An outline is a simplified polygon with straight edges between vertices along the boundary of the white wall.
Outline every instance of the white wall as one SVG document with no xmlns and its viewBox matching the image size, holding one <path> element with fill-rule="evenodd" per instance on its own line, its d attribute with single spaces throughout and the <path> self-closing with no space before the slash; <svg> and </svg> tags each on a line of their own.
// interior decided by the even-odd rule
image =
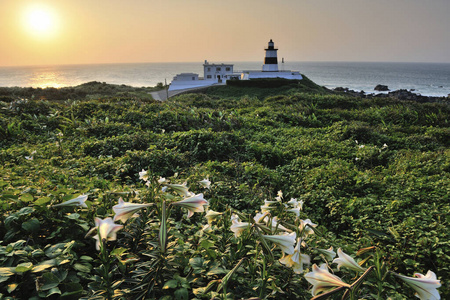
<svg viewBox="0 0 450 300">
<path fill-rule="evenodd" d="M 294 79 L 299 80 L 303 79 L 302 75 L 298 72 L 285 71 L 273 72 L 253 71 L 248 71 L 250 72 L 245 72 L 241 74 L 241 80 L 245 80 L 261 78 L 275 78 Z"/>
<path fill-rule="evenodd" d="M 218 79 L 219 75 L 221 80 L 226 80 L 229 74 L 230 76 L 233 72 L 233 65 L 231 64 L 204 64 L 204 78 L 205 80 L 209 80 Z"/>
</svg>

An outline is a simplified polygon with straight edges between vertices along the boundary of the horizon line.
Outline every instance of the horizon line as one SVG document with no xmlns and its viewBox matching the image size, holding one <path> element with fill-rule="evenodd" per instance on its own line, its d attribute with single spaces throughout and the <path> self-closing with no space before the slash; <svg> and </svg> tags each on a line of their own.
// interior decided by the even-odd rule
<svg viewBox="0 0 450 300">
<path fill-rule="evenodd" d="M 78 63 L 56 64 L 42 64 L 20 65 L 0 65 L 0 68 L 21 68 L 44 67 L 53 67 L 68 66 L 111 65 L 120 65 L 143 64 L 167 64 L 190 63 L 196 63 L 203 64 L 204 60 L 202 61 L 175 61 L 153 62 L 148 61 L 146 62 L 111 62 L 89 63 Z M 287 63 L 393 63 L 404 64 L 402 63 L 411 64 L 450 64 L 450 61 L 446 62 L 432 61 L 369 61 L 357 60 L 355 61 L 347 60 L 292 60 Z M 212 62 L 215 63 L 259 63 L 264 64 L 258 60 L 243 60 L 229 61 L 225 60 L 223 61 Z M 279 65 L 283 63 L 278 63 Z"/>
</svg>

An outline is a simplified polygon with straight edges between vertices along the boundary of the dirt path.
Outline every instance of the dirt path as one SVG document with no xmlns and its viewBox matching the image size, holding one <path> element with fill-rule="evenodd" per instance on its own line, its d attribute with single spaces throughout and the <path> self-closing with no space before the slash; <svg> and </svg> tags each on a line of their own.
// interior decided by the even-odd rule
<svg viewBox="0 0 450 300">
<path fill-rule="evenodd" d="M 204 87 L 199 87 L 187 89 L 178 90 L 174 91 L 170 91 L 162 90 L 149 93 L 152 95 L 153 99 L 159 101 L 163 101 L 167 100 L 167 93 L 169 97 L 170 98 L 179 94 L 192 91 L 196 91 L 204 89 L 206 89 L 211 86 L 208 86 Z"/>
</svg>

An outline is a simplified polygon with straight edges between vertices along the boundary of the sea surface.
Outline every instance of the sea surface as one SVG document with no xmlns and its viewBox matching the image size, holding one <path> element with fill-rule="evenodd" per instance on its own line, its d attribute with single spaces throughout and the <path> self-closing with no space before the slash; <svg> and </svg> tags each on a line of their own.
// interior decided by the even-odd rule
<svg viewBox="0 0 450 300">
<path fill-rule="evenodd" d="M 373 88 L 379 84 L 387 85 L 390 90 L 406 89 L 425 96 L 446 96 L 450 94 L 450 64 L 440 63 L 406 63 L 354 62 L 287 62 L 279 65 L 279 70 L 288 70 L 299 71 L 318 84 L 328 88 L 343 87 L 358 91 L 364 91 L 368 93 L 376 93 Z M 203 76 L 203 62 L 191 62 L 189 63 L 140 63 L 126 64 L 70 65 L 15 67 L 0 67 L 0 87 L 60 87 L 73 86 L 92 81 L 98 81 L 113 84 L 123 84 L 137 87 L 146 86 L 154 86 L 161 82 L 170 83 L 175 74 L 184 73 L 197 73 Z M 234 71 L 251 70 L 261 70 L 263 62 L 225 62 L 234 63 Z"/>
</svg>

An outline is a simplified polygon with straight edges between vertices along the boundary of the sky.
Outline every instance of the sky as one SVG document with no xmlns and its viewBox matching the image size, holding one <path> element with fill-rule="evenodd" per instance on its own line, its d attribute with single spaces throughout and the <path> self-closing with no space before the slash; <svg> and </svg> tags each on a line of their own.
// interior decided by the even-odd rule
<svg viewBox="0 0 450 300">
<path fill-rule="evenodd" d="M 40 0 L 0 0 L 0 66 L 157 62 L 202 62 L 206 59 L 213 62 L 262 61 L 268 41 L 272 39 L 279 50 L 278 55 L 288 61 L 377 61 L 400 62 L 439 62 L 450 63 L 450 0 L 221 0 Z"/>
</svg>

